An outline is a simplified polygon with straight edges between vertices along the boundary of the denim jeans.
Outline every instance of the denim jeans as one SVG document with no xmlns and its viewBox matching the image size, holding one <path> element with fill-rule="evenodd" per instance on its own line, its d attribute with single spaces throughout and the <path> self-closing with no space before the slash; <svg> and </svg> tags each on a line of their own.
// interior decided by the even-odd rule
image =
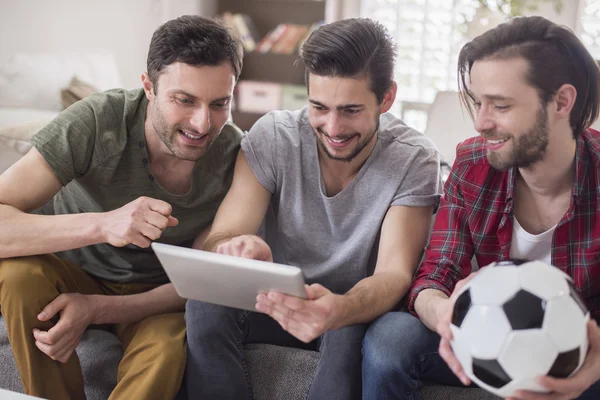
<svg viewBox="0 0 600 400">
<path fill-rule="evenodd" d="M 415 400 L 421 398 L 418 391 L 422 381 L 427 381 L 439 384 L 453 386 L 463 386 L 439 355 L 438 350 L 440 339 L 438 334 L 430 330 L 417 318 L 407 312 L 390 312 L 382 316 L 371 325 L 366 333 L 363 345 L 363 400 L 377 400 L 398 399 Z M 600 382 L 597 382 L 580 396 L 578 400 L 600 400 Z"/>
<path fill-rule="evenodd" d="M 328 332 L 318 339 L 308 344 L 303 343 L 282 329 L 276 321 L 264 314 L 225 307 L 202 302 L 189 300 L 186 305 L 186 314 L 188 353 L 185 381 L 187 392 L 190 399 L 252 399 L 252 392 L 244 357 L 243 346 L 250 343 L 265 343 L 320 351 L 321 355 L 316 372 L 307 396 L 308 399 L 333 399 L 348 400 L 361 398 L 361 373 L 362 343 L 367 325 L 355 325 Z"/>
<path fill-rule="evenodd" d="M 438 354 L 438 349 L 440 338 L 438 334 L 430 330 L 417 318 L 406 312 L 390 312 L 382 316 L 371 324 L 365 336 L 363 347 L 363 400 L 373 400 L 401 399 L 405 400 L 420 399 L 418 391 L 422 380 L 432 381 L 437 383 L 454 386 L 462 386 L 461 382 L 452 372 Z"/>
</svg>

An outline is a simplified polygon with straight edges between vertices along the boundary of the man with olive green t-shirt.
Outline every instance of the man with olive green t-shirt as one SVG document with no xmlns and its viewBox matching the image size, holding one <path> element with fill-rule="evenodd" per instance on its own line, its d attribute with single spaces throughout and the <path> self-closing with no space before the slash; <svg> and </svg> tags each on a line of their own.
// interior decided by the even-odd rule
<svg viewBox="0 0 600 400">
<path fill-rule="evenodd" d="M 147 72 L 142 75 L 143 89 L 129 91 L 117 89 L 90 96 L 67 109 L 32 138 L 33 149 L 0 177 L 0 305 L 25 392 L 48 399 L 85 399 L 81 367 L 74 351 L 86 327 L 92 324 L 109 324 L 121 341 L 124 353 L 111 399 L 173 399 L 180 386 L 186 361 L 184 305 L 148 245 L 153 241 L 200 248 L 216 212 L 229 187 L 242 134 L 235 126 L 227 123 L 232 92 L 242 66 L 242 53 L 239 44 L 220 23 L 201 17 L 187 16 L 163 24 L 153 35 L 148 56 Z M 52 199 L 52 215 L 38 215 L 31 212 Z"/>
</svg>

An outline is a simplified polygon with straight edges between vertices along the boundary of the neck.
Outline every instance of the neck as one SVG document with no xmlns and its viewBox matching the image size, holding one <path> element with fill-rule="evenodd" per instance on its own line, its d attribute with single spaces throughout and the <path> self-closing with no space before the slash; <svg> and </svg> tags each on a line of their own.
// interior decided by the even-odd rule
<svg viewBox="0 0 600 400">
<path fill-rule="evenodd" d="M 521 178 L 531 191 L 535 194 L 543 196 L 555 196 L 562 193 L 566 190 L 571 190 L 573 185 L 573 178 L 575 171 L 575 165 L 576 141 L 573 137 L 572 133 L 561 132 L 561 135 L 551 135 L 548 145 L 546 155 L 543 160 L 527 168 L 519 168 L 519 173 Z"/>
</svg>

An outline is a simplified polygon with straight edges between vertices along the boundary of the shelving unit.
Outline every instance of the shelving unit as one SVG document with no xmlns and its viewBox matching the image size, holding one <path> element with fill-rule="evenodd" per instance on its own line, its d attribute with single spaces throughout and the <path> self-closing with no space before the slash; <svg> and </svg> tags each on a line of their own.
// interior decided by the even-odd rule
<svg viewBox="0 0 600 400">
<path fill-rule="evenodd" d="M 265 36 L 280 23 L 301 24 L 309 25 L 319 21 L 325 20 L 325 14 L 326 0 L 218 0 L 217 14 L 221 15 L 226 12 L 247 14 L 252 19 L 261 38 Z M 245 80 L 271 82 L 286 84 L 304 85 L 304 68 L 300 65 L 294 65 L 298 57 L 297 52 L 291 55 L 270 53 L 249 52 L 244 55 L 244 64 L 239 81 Z M 242 130 L 247 130 L 264 114 L 242 112 L 234 109 L 232 113 L 233 122 L 237 124 Z"/>
</svg>

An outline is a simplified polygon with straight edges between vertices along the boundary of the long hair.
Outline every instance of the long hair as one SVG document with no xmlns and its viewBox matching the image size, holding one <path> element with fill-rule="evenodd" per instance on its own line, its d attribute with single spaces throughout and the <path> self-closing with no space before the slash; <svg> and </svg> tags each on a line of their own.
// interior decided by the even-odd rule
<svg viewBox="0 0 600 400">
<path fill-rule="evenodd" d="M 481 35 L 465 45 L 459 54 L 458 69 L 458 82 L 462 101 L 472 116 L 474 115 L 473 104 L 473 97 L 468 88 L 468 82 L 473 62 L 480 60 L 506 59 L 521 57 L 528 62 L 528 71 L 525 78 L 528 83 L 537 90 L 541 104 L 546 106 L 563 84 L 572 84 L 577 92 L 577 98 L 570 115 L 570 124 L 575 138 L 594 122 L 598 116 L 600 97 L 600 72 L 597 64 L 585 47 L 571 30 L 538 16 L 529 17 L 517 17 Z"/>
</svg>

